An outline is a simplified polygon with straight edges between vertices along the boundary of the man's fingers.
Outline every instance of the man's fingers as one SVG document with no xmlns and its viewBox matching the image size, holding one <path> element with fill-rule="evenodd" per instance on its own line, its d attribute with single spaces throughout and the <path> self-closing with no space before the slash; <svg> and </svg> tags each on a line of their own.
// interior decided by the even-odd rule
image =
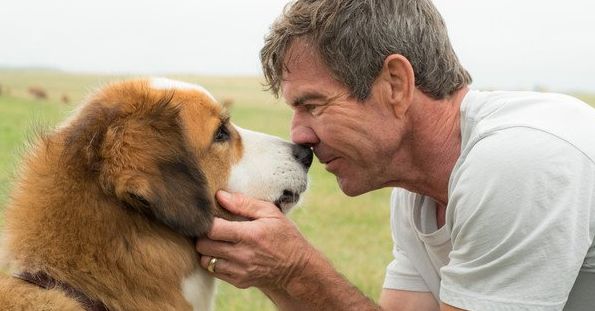
<svg viewBox="0 0 595 311">
<path fill-rule="evenodd" d="M 199 254 L 214 257 L 220 258 L 233 259 L 235 253 L 233 248 L 233 244 L 226 242 L 215 241 L 208 239 L 204 238 L 198 240 L 196 244 L 196 249 Z"/>
<path fill-rule="evenodd" d="M 247 218 L 254 219 L 277 216 L 281 213 L 277 207 L 273 203 L 257 200 L 243 195 L 239 193 L 231 193 L 221 190 L 216 193 L 216 197 L 218 201 L 224 208 L 233 213 Z"/>
<path fill-rule="evenodd" d="M 216 274 L 225 274 L 229 273 L 229 263 L 230 262 L 225 259 L 214 256 L 215 257 L 209 256 L 201 256 L 200 263 L 201 267 L 210 272 Z M 214 263 L 212 266 L 213 272 L 209 270 L 209 265 L 211 265 L 211 259 L 212 261 L 214 257 L 215 258 Z"/>
<path fill-rule="evenodd" d="M 207 237 L 212 240 L 220 241 L 224 241 L 236 243 L 240 241 L 242 236 L 245 236 L 245 226 L 240 222 L 236 222 L 230 221 L 220 218 L 215 217 L 212 224 L 211 230 L 207 233 Z"/>
<path fill-rule="evenodd" d="M 213 272 L 218 278 L 221 275 L 228 275 L 236 274 L 240 270 L 238 266 L 231 261 L 222 258 L 206 256 L 202 256 L 200 262 L 201 267 L 202 267 L 208 271 L 208 267 L 212 259 L 216 258 L 215 262 L 213 266 Z"/>
<path fill-rule="evenodd" d="M 241 286 L 237 282 L 237 278 L 241 273 L 242 269 L 238 265 L 232 261 L 220 258 L 207 256 L 201 256 L 200 263 L 201 267 L 210 272 L 208 269 L 210 263 L 213 258 L 217 258 L 212 268 L 213 272 L 211 272 L 214 276 L 237 287 Z"/>
</svg>

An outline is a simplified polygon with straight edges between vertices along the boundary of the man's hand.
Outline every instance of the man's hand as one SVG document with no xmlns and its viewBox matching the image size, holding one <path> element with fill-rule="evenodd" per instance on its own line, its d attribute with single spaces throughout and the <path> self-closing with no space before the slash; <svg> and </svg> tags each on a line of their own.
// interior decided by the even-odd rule
<svg viewBox="0 0 595 311">
<path fill-rule="evenodd" d="M 316 252 L 300 233 L 294 224 L 272 203 L 256 200 L 236 193 L 232 194 L 220 190 L 216 195 L 220 204 L 232 213 L 248 218 L 248 221 L 234 222 L 215 217 L 212 228 L 206 238 L 197 240 L 196 249 L 201 254 L 200 265 L 206 269 L 212 257 L 217 258 L 215 269 L 215 276 L 239 288 L 256 287 L 286 290 L 290 281 L 306 267 L 311 256 Z"/>
<path fill-rule="evenodd" d="M 222 206 L 231 212 L 250 219 L 246 221 L 231 222 L 220 218 L 215 218 L 212 228 L 206 237 L 197 241 L 196 249 L 201 255 L 200 263 L 203 268 L 207 268 L 212 258 L 217 258 L 214 276 L 232 284 L 239 288 L 258 287 L 282 310 L 380 310 L 377 306 L 337 272 L 321 253 L 309 244 L 294 225 L 274 204 L 249 198 L 237 193 L 231 194 L 220 191 L 215 195 Z"/>
</svg>

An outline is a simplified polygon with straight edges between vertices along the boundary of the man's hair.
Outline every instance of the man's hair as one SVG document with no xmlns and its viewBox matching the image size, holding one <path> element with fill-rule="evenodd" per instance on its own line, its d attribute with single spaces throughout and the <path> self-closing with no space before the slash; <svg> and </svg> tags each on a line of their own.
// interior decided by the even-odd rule
<svg viewBox="0 0 595 311">
<path fill-rule="evenodd" d="M 471 76 L 461 65 L 450 43 L 445 24 L 441 16 L 430 0 L 297 0 L 287 5 L 282 14 L 273 24 L 269 33 L 265 38 L 265 44 L 259 54 L 268 89 L 278 96 L 281 88 L 282 75 L 286 65 L 285 55 L 290 44 L 297 38 L 306 39 L 316 50 L 330 70 L 334 78 L 346 85 L 357 99 L 362 100 L 366 99 L 374 82 L 382 68 L 385 58 L 392 54 L 400 54 L 407 58 L 412 65 L 415 76 L 415 84 L 421 91 L 435 99 L 443 99 L 457 90 L 471 83 Z"/>
</svg>

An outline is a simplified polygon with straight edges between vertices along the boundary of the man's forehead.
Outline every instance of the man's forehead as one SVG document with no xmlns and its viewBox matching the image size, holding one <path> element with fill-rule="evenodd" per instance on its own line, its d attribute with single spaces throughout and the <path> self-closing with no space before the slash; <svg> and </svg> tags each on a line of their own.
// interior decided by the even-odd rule
<svg viewBox="0 0 595 311">
<path fill-rule="evenodd" d="M 289 105 L 315 99 L 324 100 L 347 92 L 346 86 L 338 80 L 334 78 L 330 70 L 310 43 L 306 40 L 295 40 L 289 47 L 287 55 L 285 59 L 283 69 L 283 78 L 281 82 L 281 95 Z"/>
<path fill-rule="evenodd" d="M 332 79 L 329 71 L 326 65 L 321 60 L 320 56 L 315 51 L 313 47 L 307 41 L 298 39 L 293 41 L 288 48 L 283 67 L 281 86 L 281 91 L 282 95 L 286 100 L 294 97 L 303 95 L 305 93 L 314 93 L 320 84 L 324 84 L 324 80 Z"/>
<path fill-rule="evenodd" d="M 312 43 L 305 39 L 297 38 L 292 40 L 287 49 L 285 55 L 282 68 L 283 72 L 282 71 L 283 76 L 296 70 L 309 65 L 312 67 L 327 67 L 322 61 L 321 57 Z"/>
</svg>

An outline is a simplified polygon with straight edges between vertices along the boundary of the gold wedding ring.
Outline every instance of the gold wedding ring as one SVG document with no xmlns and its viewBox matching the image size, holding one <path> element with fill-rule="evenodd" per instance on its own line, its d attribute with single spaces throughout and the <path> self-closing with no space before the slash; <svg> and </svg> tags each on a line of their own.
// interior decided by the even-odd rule
<svg viewBox="0 0 595 311">
<path fill-rule="evenodd" d="M 214 273 L 215 273 L 215 267 L 218 260 L 218 259 L 214 257 L 212 258 L 211 258 L 208 264 L 207 269 L 209 272 Z"/>
</svg>

